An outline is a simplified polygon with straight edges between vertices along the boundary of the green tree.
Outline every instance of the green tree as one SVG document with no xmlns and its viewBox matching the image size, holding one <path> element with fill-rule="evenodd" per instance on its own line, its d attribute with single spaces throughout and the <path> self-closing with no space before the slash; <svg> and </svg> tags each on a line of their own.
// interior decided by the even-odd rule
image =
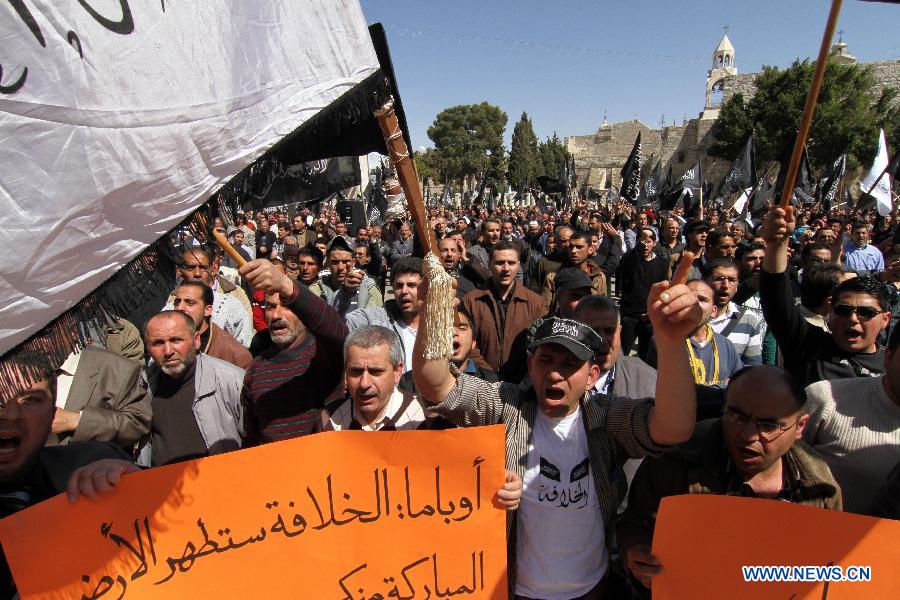
<svg viewBox="0 0 900 600">
<path fill-rule="evenodd" d="M 508 116 L 498 107 L 485 102 L 478 104 L 454 106 L 441 111 L 426 132 L 443 158 L 447 176 L 453 179 L 462 179 L 469 176 L 485 174 L 489 179 L 496 181 L 501 180 L 505 174 L 506 160 L 503 138 Z"/>
<path fill-rule="evenodd" d="M 446 183 L 446 162 L 441 152 L 434 148 L 429 148 L 422 152 L 414 152 L 414 159 L 418 175 L 423 181 L 427 179 L 434 182 Z"/>
<path fill-rule="evenodd" d="M 822 170 L 839 155 L 846 151 L 850 170 L 870 163 L 876 151 L 879 127 L 884 127 L 890 140 L 898 137 L 898 109 L 895 102 L 896 89 L 889 88 L 877 97 L 873 92 L 874 79 L 870 68 L 863 65 L 844 65 L 829 61 L 807 142 L 810 160 L 814 169 Z M 716 124 L 717 141 L 710 150 L 711 155 L 730 159 L 737 156 L 750 134 L 755 128 L 757 157 L 760 164 L 775 160 L 795 140 L 815 64 L 809 61 L 796 61 L 785 70 L 766 66 L 756 79 L 756 93 L 748 100 L 741 94 L 735 94 L 723 105 Z"/>
<path fill-rule="evenodd" d="M 559 177 L 566 161 L 571 159 L 570 153 L 566 150 L 565 146 L 558 136 L 554 131 L 552 138 L 547 138 L 546 142 L 539 143 L 538 151 L 541 165 L 541 172 L 537 175 L 545 175 L 551 177 Z"/>
<path fill-rule="evenodd" d="M 538 150 L 538 141 L 533 129 L 533 125 L 526 112 L 523 112 L 521 118 L 516 124 L 513 131 L 510 150 L 507 177 L 508 182 L 517 190 L 522 190 L 526 181 L 534 183 L 535 179 L 543 170 Z"/>
</svg>

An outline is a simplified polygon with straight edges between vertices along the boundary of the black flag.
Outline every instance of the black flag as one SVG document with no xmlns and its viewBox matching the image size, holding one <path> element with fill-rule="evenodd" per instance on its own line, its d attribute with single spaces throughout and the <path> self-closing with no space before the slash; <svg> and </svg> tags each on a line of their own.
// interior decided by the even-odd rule
<svg viewBox="0 0 900 600">
<path fill-rule="evenodd" d="M 367 219 L 369 226 L 382 225 L 385 214 L 387 210 L 387 201 L 384 192 L 382 182 L 382 172 L 380 168 L 376 172 L 376 180 L 371 186 L 368 200 L 367 215 Z"/>
<path fill-rule="evenodd" d="M 833 163 L 827 176 L 822 182 L 820 189 L 819 201 L 821 202 L 822 209 L 827 212 L 831 210 L 832 205 L 837 197 L 840 181 L 844 176 L 846 169 L 846 155 L 842 154 Z"/>
<path fill-rule="evenodd" d="M 768 212 L 769 208 L 768 200 L 769 200 L 772 190 L 768 179 L 764 177 L 759 182 L 751 200 L 749 211 L 751 215 L 755 218 Z"/>
<path fill-rule="evenodd" d="M 811 170 L 806 146 L 804 145 L 803 152 L 795 183 L 794 194 L 804 201 L 808 199 L 815 185 Z M 775 185 L 775 198 L 779 200 L 783 190 L 793 148 L 793 141 L 783 152 L 779 160 L 780 166 L 778 176 Z"/>
<path fill-rule="evenodd" d="M 641 207 L 656 201 L 660 191 L 662 173 L 661 160 L 656 163 L 653 170 L 641 188 L 641 192 L 636 206 Z"/>
<path fill-rule="evenodd" d="M 641 148 L 641 133 L 639 132 L 632 150 L 627 160 L 620 173 L 622 178 L 621 197 L 634 205 L 640 193 Z"/>
<path fill-rule="evenodd" d="M 752 133 L 741 153 L 732 164 L 731 168 L 722 183 L 720 190 L 720 194 L 727 196 L 736 193 L 742 192 L 746 189 L 752 187 L 757 180 L 756 171 L 754 141 L 755 134 Z"/>
</svg>

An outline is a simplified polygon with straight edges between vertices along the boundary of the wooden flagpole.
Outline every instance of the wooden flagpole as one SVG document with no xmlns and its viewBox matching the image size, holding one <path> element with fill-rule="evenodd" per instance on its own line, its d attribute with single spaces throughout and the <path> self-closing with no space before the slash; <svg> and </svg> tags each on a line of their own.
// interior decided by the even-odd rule
<svg viewBox="0 0 900 600">
<path fill-rule="evenodd" d="M 408 207 L 413 216 L 416 232 L 426 253 L 431 252 L 437 254 L 438 250 L 434 233 L 428 223 L 428 219 L 413 160 L 405 142 L 394 108 L 394 101 L 391 99 L 374 113 L 385 140 L 390 158 L 396 169 L 398 178 L 406 198 Z"/>
<path fill-rule="evenodd" d="M 803 114 L 791 157 L 787 174 L 782 192 L 781 207 L 785 208 L 790 204 L 804 146 L 807 139 L 817 100 L 823 81 L 831 44 L 843 0 L 833 0 L 821 43 L 815 69 L 806 100 Z"/>
</svg>

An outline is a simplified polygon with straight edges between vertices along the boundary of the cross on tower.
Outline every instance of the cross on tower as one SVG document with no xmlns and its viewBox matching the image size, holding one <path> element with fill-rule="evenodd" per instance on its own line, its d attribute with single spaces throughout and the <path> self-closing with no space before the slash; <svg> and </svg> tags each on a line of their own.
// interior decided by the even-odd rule
<svg viewBox="0 0 900 600">
<path fill-rule="evenodd" d="M 727 25 L 722 27 L 722 30 L 723 28 L 726 37 L 730 29 L 730 26 Z"/>
<path fill-rule="evenodd" d="M 842 43 L 842 39 L 844 31 L 845 30 L 840 30 L 838 31 L 839 37 L 839 43 Z"/>
</svg>

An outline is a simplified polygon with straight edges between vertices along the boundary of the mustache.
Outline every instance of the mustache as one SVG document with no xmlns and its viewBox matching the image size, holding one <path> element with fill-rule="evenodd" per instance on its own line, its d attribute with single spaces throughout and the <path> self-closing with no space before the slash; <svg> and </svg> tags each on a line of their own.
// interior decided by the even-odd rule
<svg viewBox="0 0 900 600">
<path fill-rule="evenodd" d="M 281 326 L 288 327 L 289 327 L 289 325 L 286 320 L 282 319 L 278 319 L 276 320 L 271 322 L 269 326 L 271 327 L 269 328 Z"/>
</svg>

